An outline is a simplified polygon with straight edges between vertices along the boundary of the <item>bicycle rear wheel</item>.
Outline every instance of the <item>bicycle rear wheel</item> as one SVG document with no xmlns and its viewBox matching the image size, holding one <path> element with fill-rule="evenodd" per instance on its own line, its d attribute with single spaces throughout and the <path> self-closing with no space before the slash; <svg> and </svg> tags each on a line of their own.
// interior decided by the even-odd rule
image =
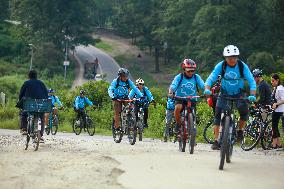
<svg viewBox="0 0 284 189">
<path fill-rule="evenodd" d="M 263 131 L 262 132 L 263 128 L 262 123 L 261 123 L 257 121 L 253 121 L 245 127 L 244 132 L 244 137 L 242 141 L 241 142 L 241 148 L 246 151 L 252 150 L 259 142 L 261 138 Z"/>
<path fill-rule="evenodd" d="M 186 123 L 189 123 L 188 127 L 188 131 L 189 139 L 188 137 L 189 145 L 189 150 L 190 154 L 193 154 L 194 150 L 195 142 L 195 137 L 196 135 L 194 125 L 193 114 L 191 113 L 189 113 L 188 118 L 188 122 Z"/>
<path fill-rule="evenodd" d="M 263 133 L 261 139 L 261 145 L 264 150 L 268 150 L 271 149 L 272 145 L 272 129 L 270 125 L 265 125 L 264 130 L 263 128 Z"/>
<path fill-rule="evenodd" d="M 58 123 L 59 121 L 57 115 L 54 115 L 53 120 L 51 131 L 52 135 L 56 135 L 58 128 Z"/>
<path fill-rule="evenodd" d="M 95 132 L 95 126 L 91 118 L 87 117 L 86 122 L 87 131 L 90 136 L 93 136 Z"/>
<path fill-rule="evenodd" d="M 204 128 L 203 132 L 203 136 L 205 141 L 210 144 L 213 144 L 214 142 L 214 128 L 213 124 L 214 118 L 210 120 Z"/>
<path fill-rule="evenodd" d="M 185 123 L 183 123 L 180 129 L 180 132 L 178 137 L 179 145 L 179 151 L 184 152 L 185 152 L 186 144 L 186 139 L 187 141 L 186 136 L 186 129 L 183 124 Z"/>
<path fill-rule="evenodd" d="M 223 121 L 222 124 L 221 142 L 220 155 L 220 159 L 219 170 L 223 170 L 225 159 L 227 156 L 228 158 L 229 150 L 229 138 L 230 120 L 230 116 L 226 116 Z"/>
<path fill-rule="evenodd" d="M 137 130 L 136 128 L 135 117 L 134 117 L 130 115 L 128 115 L 127 120 L 127 131 L 129 142 L 132 145 L 134 145 L 136 141 Z"/>
<path fill-rule="evenodd" d="M 40 130 L 35 129 L 33 132 L 32 141 L 34 149 L 34 151 L 37 151 L 39 146 L 40 139 L 41 137 Z"/>
<path fill-rule="evenodd" d="M 113 118 L 112 127 L 112 132 L 114 140 L 116 143 L 120 143 L 122 140 L 123 135 L 123 131 L 122 131 L 120 126 L 120 129 L 115 129 L 114 124 L 114 120 Z"/>
<path fill-rule="evenodd" d="M 80 118 L 77 118 L 73 120 L 72 129 L 73 127 L 73 132 L 77 135 L 79 135 L 81 133 L 83 125 L 83 120 L 80 116 Z"/>
<path fill-rule="evenodd" d="M 28 116 L 27 130 L 26 141 L 26 145 L 25 150 L 29 149 L 28 148 L 28 147 L 32 133 L 33 122 L 33 118 L 29 117 Z"/>
</svg>

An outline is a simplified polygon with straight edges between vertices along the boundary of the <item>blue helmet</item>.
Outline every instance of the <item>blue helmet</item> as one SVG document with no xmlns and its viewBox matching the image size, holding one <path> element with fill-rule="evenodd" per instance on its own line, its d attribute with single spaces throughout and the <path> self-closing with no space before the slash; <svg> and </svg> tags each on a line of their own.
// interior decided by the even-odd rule
<svg viewBox="0 0 284 189">
<path fill-rule="evenodd" d="M 52 88 L 48 89 L 48 93 L 54 93 L 55 92 L 54 89 L 50 89 Z"/>
</svg>

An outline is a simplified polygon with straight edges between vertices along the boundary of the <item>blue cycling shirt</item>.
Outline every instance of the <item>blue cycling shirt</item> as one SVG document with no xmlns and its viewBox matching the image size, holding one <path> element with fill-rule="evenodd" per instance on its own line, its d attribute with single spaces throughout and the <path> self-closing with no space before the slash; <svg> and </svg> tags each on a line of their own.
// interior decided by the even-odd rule
<svg viewBox="0 0 284 189">
<path fill-rule="evenodd" d="M 119 79 L 115 78 L 117 79 L 114 79 L 108 89 L 108 93 L 111 99 L 112 98 L 127 98 L 129 93 L 128 90 L 127 82 L 124 82 Z M 137 95 L 138 99 L 139 98 L 143 97 L 143 95 L 130 79 L 128 79 L 128 83 L 130 88 L 134 90 Z"/>
<path fill-rule="evenodd" d="M 94 104 L 86 97 L 80 98 L 82 97 L 78 96 L 75 98 L 75 105 L 74 103 L 75 109 L 84 109 L 85 105 L 86 102 L 89 106 L 91 106 Z"/>
<path fill-rule="evenodd" d="M 52 105 L 54 108 L 55 104 L 56 102 L 60 108 L 62 105 L 62 104 L 58 97 L 54 95 L 52 95 L 47 97 L 49 98 L 47 99 L 51 99 Z"/>
<path fill-rule="evenodd" d="M 140 91 L 143 95 L 143 97 L 145 97 L 150 103 L 153 99 L 154 101 L 154 98 L 152 94 L 148 88 L 144 86 L 143 87 Z M 128 97 L 130 98 L 128 99 L 137 98 L 137 95 L 133 89 L 130 91 L 130 92 Z"/>
</svg>

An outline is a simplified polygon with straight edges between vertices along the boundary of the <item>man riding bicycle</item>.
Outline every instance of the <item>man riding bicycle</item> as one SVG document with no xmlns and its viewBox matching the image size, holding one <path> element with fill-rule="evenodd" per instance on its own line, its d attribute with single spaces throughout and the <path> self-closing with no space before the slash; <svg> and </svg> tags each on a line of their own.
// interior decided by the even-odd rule
<svg viewBox="0 0 284 189">
<path fill-rule="evenodd" d="M 93 104 L 86 96 L 85 98 L 86 91 L 84 90 L 80 90 L 80 95 L 75 97 L 74 106 L 74 110 L 77 114 L 77 118 L 82 117 L 85 125 L 86 122 L 86 119 L 85 104 L 88 104 L 89 106 L 93 106 Z"/>
<path fill-rule="evenodd" d="M 108 93 L 110 97 L 113 101 L 114 115 L 114 125 L 115 129 L 118 129 L 120 124 L 119 117 L 122 110 L 122 102 L 121 102 L 116 99 L 128 99 L 129 91 L 130 88 L 132 88 L 137 95 L 137 98 L 140 98 L 144 96 L 129 78 L 129 72 L 128 70 L 124 68 L 120 68 L 118 71 L 118 77 L 114 79 L 108 89 Z"/>
<path fill-rule="evenodd" d="M 210 89 L 213 83 L 215 83 L 218 78 L 218 74 L 222 76 L 221 81 L 221 89 L 219 95 L 227 97 L 236 98 L 245 98 L 246 96 L 244 91 L 245 85 L 244 83 L 247 79 L 250 89 L 250 95 L 247 99 L 251 102 L 256 100 L 255 94 L 256 92 L 256 84 L 254 80 L 253 76 L 248 67 L 245 63 L 238 59 L 240 53 L 238 48 L 233 45 L 229 45 L 224 48 L 223 55 L 225 60 L 222 61 L 217 64 L 212 72 L 207 79 L 205 83 L 205 88 L 204 95 L 211 95 Z M 229 101 L 224 98 L 218 98 L 216 106 L 214 124 L 214 136 L 215 140 L 211 147 L 214 151 L 219 149 L 218 137 L 219 135 L 219 130 L 221 115 L 221 111 L 226 108 Z M 247 102 L 244 100 L 237 100 L 236 105 L 240 115 L 239 125 L 239 129 L 237 137 L 240 142 L 243 138 L 243 129 L 248 119 L 248 115 L 249 111 Z"/>
<path fill-rule="evenodd" d="M 147 123 L 148 117 L 148 107 L 151 102 L 156 106 L 156 102 L 155 102 L 152 94 L 148 88 L 144 85 L 144 80 L 140 78 L 136 80 L 136 85 L 139 90 L 143 95 L 143 97 L 136 101 L 135 102 L 135 110 L 136 122 L 138 119 L 138 111 L 141 106 L 143 107 L 144 115 L 144 128 L 148 128 L 148 121 Z M 133 99 L 133 98 L 137 99 L 137 95 L 133 89 L 132 89 L 129 94 L 129 99 Z"/>
<path fill-rule="evenodd" d="M 52 104 L 53 110 L 53 115 L 57 115 L 58 113 L 57 107 L 54 105 L 57 104 L 60 110 L 61 108 L 62 110 L 63 106 L 61 102 L 58 97 L 54 95 L 54 91 L 55 93 L 54 89 L 48 89 L 48 99 L 50 99 Z M 50 113 L 45 113 L 45 127 L 46 129 L 49 122 L 49 119 Z"/>
<path fill-rule="evenodd" d="M 177 75 L 172 82 L 169 89 L 169 97 L 172 98 L 176 95 L 176 96 L 183 97 L 192 96 L 196 96 L 198 91 L 198 88 L 204 90 L 204 83 L 202 79 L 199 75 L 195 73 L 196 69 L 196 64 L 193 60 L 189 59 L 184 59 L 183 64 L 182 62 L 181 66 L 183 70 L 183 73 Z M 183 103 L 185 102 L 178 100 L 176 100 L 175 105 L 174 116 L 175 114 L 176 124 L 175 131 L 177 134 L 181 125 L 181 112 L 183 108 Z M 193 108 L 195 108 L 196 104 L 194 101 L 192 104 Z"/>
</svg>

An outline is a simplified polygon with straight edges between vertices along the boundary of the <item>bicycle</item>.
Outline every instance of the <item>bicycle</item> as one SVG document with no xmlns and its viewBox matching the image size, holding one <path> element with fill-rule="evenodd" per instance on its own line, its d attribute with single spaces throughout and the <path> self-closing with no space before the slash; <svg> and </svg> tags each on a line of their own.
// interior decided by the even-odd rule
<svg viewBox="0 0 284 189">
<path fill-rule="evenodd" d="M 237 98 L 221 95 L 220 94 L 218 98 L 223 98 L 230 102 L 228 103 L 227 101 L 227 106 L 230 108 L 226 110 L 222 109 L 221 118 L 221 122 L 219 130 L 219 139 L 221 148 L 220 149 L 220 159 L 219 170 L 223 170 L 225 160 L 226 158 L 226 163 L 231 163 L 231 158 L 233 151 L 233 145 L 235 144 L 237 137 L 237 131 L 236 129 L 237 125 L 235 120 L 236 118 L 233 108 L 234 102 L 236 102 L 236 100 L 248 100 L 245 98 Z"/>
<path fill-rule="evenodd" d="M 51 112 L 52 108 L 51 101 L 50 99 L 32 99 L 28 98 L 23 100 L 23 111 L 28 113 L 27 122 L 28 122 L 27 127 L 26 143 L 25 150 L 27 150 L 29 145 L 30 139 L 32 139 L 32 143 L 35 151 L 39 150 L 38 149 L 41 136 L 41 130 L 42 128 L 41 117 L 43 117 L 44 113 Z"/>
<path fill-rule="evenodd" d="M 93 136 L 95 133 L 95 125 L 93 121 L 89 116 L 87 113 L 88 113 L 88 110 L 86 110 L 85 115 L 86 115 L 85 120 L 85 122 L 82 116 L 80 115 L 76 115 L 78 116 L 74 119 L 73 120 L 72 129 L 73 127 L 73 132 L 77 135 L 79 135 L 82 131 L 83 128 L 85 132 L 87 129 L 88 134 L 91 136 Z"/>
<path fill-rule="evenodd" d="M 49 115 L 49 121 L 48 125 L 45 129 L 46 134 L 49 135 L 51 131 L 51 134 L 54 135 L 57 133 L 58 128 L 58 124 L 59 120 L 58 119 L 58 115 L 57 115 L 52 112 L 54 112 L 54 108 L 53 106 L 52 111 Z"/>
<path fill-rule="evenodd" d="M 122 140 L 124 134 L 127 134 L 128 136 L 129 143 L 132 145 L 134 145 L 136 141 L 137 132 L 136 125 L 136 119 L 134 111 L 134 106 L 132 102 L 135 100 L 127 99 L 117 99 L 117 101 L 122 102 L 122 110 L 120 114 L 120 126 L 119 128 L 115 128 L 114 123 L 114 118 L 113 120 L 112 127 L 112 131 L 114 140 L 116 143 L 120 143 Z"/>
<path fill-rule="evenodd" d="M 191 96 L 183 97 L 175 96 L 174 99 L 184 101 L 182 102 L 186 102 L 186 105 L 182 104 L 183 108 L 183 119 L 182 124 L 179 131 L 179 135 L 178 135 L 177 139 L 179 143 L 179 151 L 184 152 L 185 152 L 186 144 L 186 143 L 188 139 L 189 146 L 189 150 L 190 154 L 193 154 L 194 150 L 196 133 L 195 113 L 195 111 L 193 107 L 192 108 L 192 104 L 191 100 L 194 98 L 199 98 L 202 96 Z"/>
<path fill-rule="evenodd" d="M 214 142 L 214 126 L 213 124 L 214 120 L 214 116 L 211 118 L 210 119 L 206 125 L 203 130 L 203 137 L 206 142 L 210 144 L 213 144 Z"/>
<path fill-rule="evenodd" d="M 174 128 L 176 124 L 176 122 L 174 118 L 174 114 L 173 117 L 173 118 L 170 123 L 167 124 L 167 122 L 165 126 L 164 138 L 164 142 L 168 142 L 166 141 L 168 140 L 175 143 L 177 140 L 176 134 L 174 132 Z M 165 122 L 167 121 L 166 119 Z"/>
</svg>

